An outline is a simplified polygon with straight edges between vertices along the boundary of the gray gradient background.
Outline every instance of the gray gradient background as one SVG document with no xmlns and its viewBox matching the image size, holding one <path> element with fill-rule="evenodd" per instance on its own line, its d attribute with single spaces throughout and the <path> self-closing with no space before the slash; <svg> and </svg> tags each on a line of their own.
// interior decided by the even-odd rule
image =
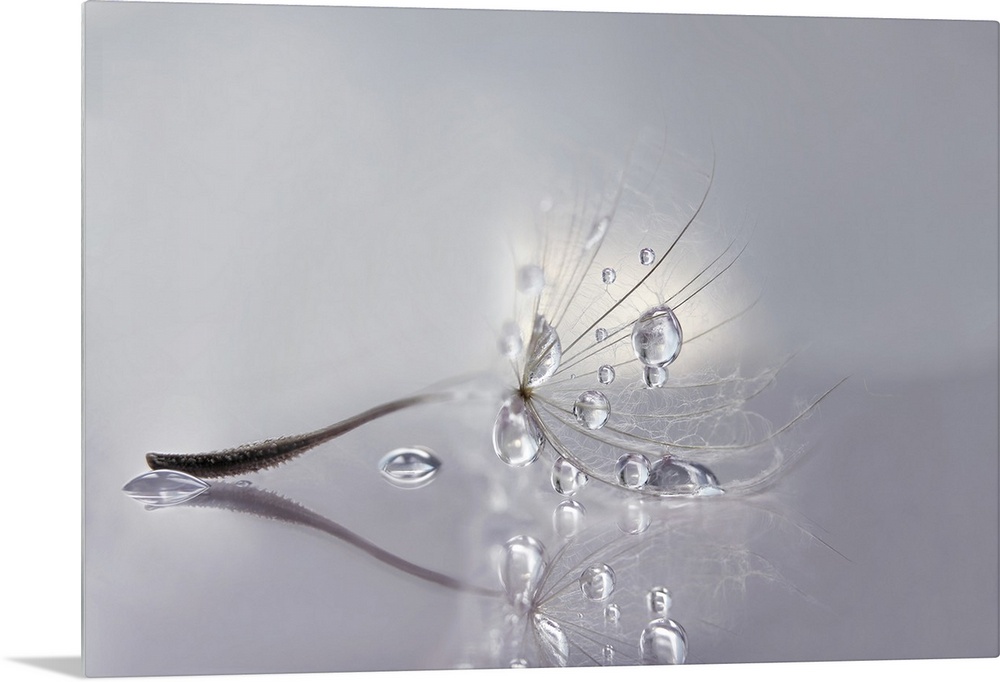
<svg viewBox="0 0 1000 682">
<path fill-rule="evenodd" d="M 778 353 L 808 345 L 807 359 L 788 379 L 809 390 L 852 376 L 821 414 L 822 438 L 778 490 L 787 505 L 818 526 L 847 561 L 771 547 L 811 601 L 750 590 L 739 606 L 743 628 L 704 653 L 710 662 L 998 655 L 998 434 L 997 25 L 993 23 L 602 15 L 90 3 L 85 10 L 85 658 L 91 675 L 405 668 L 455 665 L 463 652 L 462 608 L 450 594 L 404 580 L 347 548 L 246 517 L 181 509 L 150 514 L 118 492 L 151 449 L 198 451 L 316 427 L 451 375 L 491 366 L 508 274 L 506 226 L 530 217 L 563 139 L 616 154 L 638 127 L 670 121 L 701 143 L 710 137 L 716 153 L 713 216 L 757 224 L 744 270 L 765 284 L 764 323 L 746 343 Z M 478 571 L 462 550 L 484 504 L 483 476 L 504 476 L 485 441 L 493 410 L 473 407 L 459 419 L 419 413 L 346 438 L 337 450 L 381 453 L 406 442 L 434 442 L 437 449 L 471 451 L 470 460 L 422 491 L 387 491 L 368 464 L 306 461 L 260 480 L 418 563 Z"/>
</svg>

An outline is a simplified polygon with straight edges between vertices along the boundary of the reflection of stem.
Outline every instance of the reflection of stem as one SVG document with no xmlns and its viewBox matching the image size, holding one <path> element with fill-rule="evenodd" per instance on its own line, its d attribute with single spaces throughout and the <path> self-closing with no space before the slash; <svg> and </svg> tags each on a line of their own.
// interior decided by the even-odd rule
<svg viewBox="0 0 1000 682">
<path fill-rule="evenodd" d="M 204 493 L 186 502 L 184 506 L 194 506 L 216 508 L 250 514 L 283 522 L 313 528 L 355 546 L 379 561 L 396 569 L 426 581 L 445 587 L 482 596 L 497 597 L 502 595 L 499 591 L 487 589 L 412 563 L 380 547 L 333 521 L 291 500 L 271 491 L 249 488 L 240 488 L 233 484 L 218 483 L 213 485 Z"/>
<path fill-rule="evenodd" d="M 145 460 L 151 469 L 170 469 L 184 472 L 203 478 L 215 478 L 258 471 L 279 465 L 317 446 L 378 418 L 415 405 L 450 399 L 454 393 L 447 392 L 420 395 L 387 402 L 332 425 L 309 433 L 266 440 L 217 451 L 195 454 L 170 454 L 148 453 Z"/>
</svg>

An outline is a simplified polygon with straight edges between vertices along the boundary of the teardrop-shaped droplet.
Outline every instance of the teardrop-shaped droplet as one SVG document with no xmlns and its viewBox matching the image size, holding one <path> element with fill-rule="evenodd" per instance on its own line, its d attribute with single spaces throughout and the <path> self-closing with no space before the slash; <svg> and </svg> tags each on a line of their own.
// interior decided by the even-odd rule
<svg viewBox="0 0 1000 682">
<path fill-rule="evenodd" d="M 650 248 L 643 248 L 640 252 L 639 257 L 640 263 L 647 266 L 652 264 L 655 259 L 655 252 Z"/>
<path fill-rule="evenodd" d="M 716 476 L 706 466 L 677 459 L 670 456 L 665 456 L 659 460 L 651 467 L 646 485 L 647 489 L 656 491 L 669 495 L 700 496 L 722 495 L 723 491 L 719 486 Z"/>
<path fill-rule="evenodd" d="M 595 331 L 595 338 L 598 343 L 602 342 L 606 340 L 608 336 L 608 331 L 604 328 L 597 328 Z"/>
<path fill-rule="evenodd" d="M 578 423 L 589 430 L 596 430 L 602 428 L 607 422 L 610 416 L 610 407 L 608 399 L 602 392 L 594 390 L 588 390 L 579 395 L 574 405 L 573 412 Z"/>
<path fill-rule="evenodd" d="M 604 284 L 609 285 L 615 282 L 617 275 L 615 269 L 609 267 L 603 269 L 602 274 L 602 280 Z"/>
<path fill-rule="evenodd" d="M 561 358 L 561 342 L 556 331 L 543 316 L 537 315 L 535 321 L 527 357 L 525 381 L 527 387 L 537 387 L 549 379 L 558 369 Z"/>
<path fill-rule="evenodd" d="M 509 539 L 505 545 L 500 559 L 499 574 L 501 584 L 508 602 L 512 606 L 521 614 L 528 613 L 546 567 L 545 547 L 536 539 L 529 536 L 522 535 Z"/>
<path fill-rule="evenodd" d="M 569 642 L 559 623 L 539 613 L 535 613 L 533 617 L 533 623 L 535 634 L 541 650 L 543 657 L 549 665 L 556 667 L 564 667 L 568 664 L 569 652 Z"/>
<path fill-rule="evenodd" d="M 551 473 L 551 484 L 554 491 L 559 494 L 569 496 L 574 494 L 585 486 L 589 481 L 589 477 L 584 473 L 578 469 L 568 460 L 560 456 L 554 461 Z"/>
<path fill-rule="evenodd" d="M 614 367 L 610 365 L 606 364 L 598 368 L 598 379 L 601 383 L 606 385 L 611 383 L 614 381 L 616 374 Z"/>
<path fill-rule="evenodd" d="M 642 664 L 684 664 L 687 654 L 687 637 L 685 631 L 677 622 L 667 618 L 660 618 L 649 623 L 641 633 L 639 645 L 640 657 Z"/>
<path fill-rule="evenodd" d="M 645 456 L 639 453 L 626 453 L 617 460 L 615 467 L 615 477 L 618 483 L 623 486 L 632 489 L 641 489 L 646 483 L 649 476 L 649 461 Z"/>
<path fill-rule="evenodd" d="M 126 495 L 148 506 L 157 507 L 169 506 L 183 503 L 205 492 L 210 487 L 208 483 L 187 473 L 165 469 L 160 469 L 144 473 L 130 480 L 122 489 Z"/>
<path fill-rule="evenodd" d="M 393 485 L 403 488 L 417 488 L 422 487 L 430 483 L 440 470 L 441 462 L 439 458 L 428 449 L 420 446 L 413 446 L 394 450 L 385 455 L 379 462 L 379 470 L 383 477 Z"/>
<path fill-rule="evenodd" d="M 592 565 L 583 570 L 579 579 L 580 588 L 585 597 L 593 601 L 602 601 L 608 599 L 614 590 L 615 586 L 615 572 L 609 565 L 601 563 Z"/>
<path fill-rule="evenodd" d="M 643 500 L 630 500 L 621 511 L 618 516 L 617 523 L 618 528 L 623 532 L 632 535 L 637 535 L 646 531 L 651 526 L 651 518 L 649 513 L 646 508 Z"/>
<path fill-rule="evenodd" d="M 600 245 L 604 238 L 610 225 L 610 218 L 605 216 L 594 223 L 586 241 L 583 246 L 584 251 L 589 251 Z"/>
<path fill-rule="evenodd" d="M 582 529 L 586 513 L 585 506 L 574 500 L 564 500 L 553 510 L 553 527 L 557 535 L 564 538 L 569 538 L 578 534 Z"/>
<path fill-rule="evenodd" d="M 603 661 L 605 665 L 614 665 L 615 659 L 615 651 L 613 645 L 609 644 L 605 644 L 602 650 Z"/>
<path fill-rule="evenodd" d="M 544 273 L 541 267 L 537 265 L 532 264 L 521 267 L 517 273 L 517 287 L 520 292 L 529 295 L 535 295 L 540 293 L 545 283 Z"/>
<path fill-rule="evenodd" d="M 544 442 L 542 431 L 534 416 L 528 409 L 522 397 L 516 393 L 504 403 L 499 412 L 493 428 L 493 441 L 494 449 L 499 458 L 508 465 L 518 467 L 527 465 L 535 461 Z"/>
<path fill-rule="evenodd" d="M 663 367 L 674 361 L 680 352 L 682 344 L 682 330 L 679 322 L 672 309 L 664 304 L 647 309 L 633 325 L 631 339 L 635 356 L 642 364 Z"/>
<path fill-rule="evenodd" d="M 604 610 L 604 616 L 606 621 L 610 623 L 617 623 L 621 616 L 621 610 L 617 603 L 609 603 Z"/>
<path fill-rule="evenodd" d="M 646 603 L 647 609 L 652 615 L 662 617 L 667 615 L 672 602 L 672 595 L 667 587 L 658 586 L 650 589 L 646 595 Z"/>
<path fill-rule="evenodd" d="M 519 326 L 512 321 L 508 321 L 502 326 L 498 342 L 498 346 L 501 353 L 506 357 L 510 358 L 514 358 L 523 350 L 523 343 Z"/>
<path fill-rule="evenodd" d="M 643 382 L 647 388 L 661 388 L 666 384 L 668 377 L 668 370 L 664 367 L 652 365 L 645 365 L 643 368 Z"/>
</svg>

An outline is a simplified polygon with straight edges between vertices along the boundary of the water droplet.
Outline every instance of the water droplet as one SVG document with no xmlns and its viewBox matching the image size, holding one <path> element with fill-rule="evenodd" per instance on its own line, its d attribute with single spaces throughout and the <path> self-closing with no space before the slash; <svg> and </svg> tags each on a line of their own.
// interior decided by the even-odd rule
<svg viewBox="0 0 1000 682">
<path fill-rule="evenodd" d="M 605 665 L 614 665 L 615 652 L 613 646 L 610 644 L 605 644 L 602 650 L 603 660 Z"/>
<path fill-rule="evenodd" d="M 592 250 L 602 242 L 610 225 L 610 217 L 603 217 L 592 225 L 591 231 L 583 247 L 585 251 Z"/>
<path fill-rule="evenodd" d="M 614 381 L 616 374 L 614 367 L 606 364 L 598 368 L 598 378 L 601 383 L 606 385 L 611 383 Z"/>
<path fill-rule="evenodd" d="M 240 480 L 235 483 L 235 487 L 242 488 L 246 488 L 251 486 L 252 482 L 248 480 Z"/>
<path fill-rule="evenodd" d="M 544 442 L 541 430 L 534 416 L 527 408 L 522 397 L 515 394 L 506 401 L 499 411 L 493 430 L 493 443 L 495 452 L 502 461 L 511 466 L 525 466 L 535 461 Z"/>
<path fill-rule="evenodd" d="M 564 538 L 569 538 L 574 536 L 579 533 L 582 528 L 586 513 L 585 506 L 574 500 L 564 500 L 553 510 L 553 528 L 558 535 Z"/>
<path fill-rule="evenodd" d="M 619 621 L 621 614 L 620 607 L 615 603 L 610 603 L 605 607 L 604 614 L 605 620 L 610 623 L 616 623 Z"/>
<path fill-rule="evenodd" d="M 579 580 L 582 593 L 587 598 L 593 601 L 602 601 L 610 597 L 615 587 L 615 573 L 611 567 L 603 563 L 589 566 L 582 573 Z"/>
<path fill-rule="evenodd" d="M 617 460 L 615 467 L 615 477 L 619 484 L 630 489 L 638 489 L 643 487 L 647 482 L 649 475 L 649 461 L 644 455 L 637 453 L 626 453 Z"/>
<path fill-rule="evenodd" d="M 569 650 L 569 642 L 560 625 L 553 620 L 536 612 L 533 617 L 534 630 L 543 655 L 546 660 L 551 666 L 564 667 L 568 664 Z"/>
<path fill-rule="evenodd" d="M 413 446 L 394 450 L 385 455 L 379 462 L 379 471 L 386 480 L 397 487 L 413 489 L 422 487 L 430 483 L 440 470 L 441 462 L 439 458 L 428 449 L 420 446 Z"/>
<path fill-rule="evenodd" d="M 640 657 L 642 664 L 682 664 L 686 661 L 687 649 L 687 639 L 685 631 L 677 622 L 667 618 L 663 618 L 651 621 L 641 633 L 639 645 Z"/>
<path fill-rule="evenodd" d="M 658 586 L 650 589 L 646 596 L 646 605 L 649 612 L 655 616 L 663 617 L 667 615 L 669 609 L 672 603 L 672 596 L 670 592 L 666 587 Z"/>
<path fill-rule="evenodd" d="M 616 271 L 612 268 L 608 267 L 603 269 L 602 274 L 602 280 L 604 284 L 609 285 L 615 282 L 617 276 Z"/>
<path fill-rule="evenodd" d="M 619 529 L 623 532 L 632 535 L 637 535 L 646 531 L 651 524 L 651 519 L 642 500 L 630 500 L 619 515 L 617 523 Z"/>
<path fill-rule="evenodd" d="M 545 550 L 543 545 L 533 537 L 521 535 L 510 539 L 505 544 L 500 558 L 499 573 L 500 581 L 508 602 L 520 613 L 525 614 L 530 608 L 546 566 Z"/>
<path fill-rule="evenodd" d="M 665 456 L 659 460 L 651 467 L 647 484 L 647 488 L 668 494 L 695 496 L 708 496 L 722 494 L 722 490 L 719 486 L 716 476 L 705 466 L 677 459 L 670 456 Z"/>
<path fill-rule="evenodd" d="M 664 367 L 652 365 L 645 365 L 643 368 L 643 382 L 647 388 L 660 388 L 664 386 L 668 379 L 668 370 Z"/>
<path fill-rule="evenodd" d="M 205 492 L 209 488 L 209 484 L 198 478 L 186 473 L 165 469 L 161 469 L 144 473 L 130 480 L 122 489 L 125 494 L 137 501 L 152 507 L 164 507 L 183 503 Z"/>
<path fill-rule="evenodd" d="M 561 342 L 556 331 L 543 316 L 537 315 L 535 321 L 526 363 L 526 387 L 535 387 L 547 381 L 557 370 L 561 359 Z"/>
<path fill-rule="evenodd" d="M 604 328 L 597 328 L 595 331 L 595 338 L 597 342 L 602 342 L 608 338 L 608 331 Z"/>
<path fill-rule="evenodd" d="M 535 295 L 540 293 L 545 283 L 544 273 L 541 267 L 537 265 L 532 264 L 521 267 L 517 273 L 517 287 L 520 292 L 529 295 Z"/>
<path fill-rule="evenodd" d="M 584 473 L 578 469 L 568 460 L 560 456 L 554 461 L 551 473 L 551 484 L 554 491 L 559 494 L 569 496 L 574 494 L 586 485 L 589 481 L 589 477 Z"/>
<path fill-rule="evenodd" d="M 523 343 L 520 330 L 517 324 L 512 321 L 507 321 L 501 329 L 498 345 L 500 351 L 505 357 L 512 358 L 516 357 L 523 350 Z"/>
<path fill-rule="evenodd" d="M 665 303 L 648 309 L 639 317 L 633 326 L 631 338 L 635 357 L 643 364 L 663 367 L 673 362 L 680 353 L 682 342 L 682 332 L 680 324 L 672 310 Z"/>
<path fill-rule="evenodd" d="M 590 430 L 596 430 L 602 428 L 608 421 L 610 414 L 610 406 L 607 398 L 601 391 L 588 390 L 579 395 L 574 405 L 573 412 L 579 424 Z"/>
<path fill-rule="evenodd" d="M 647 266 L 652 264 L 655 259 L 655 253 L 652 249 L 648 248 L 643 248 L 640 252 L 639 257 L 640 263 Z"/>
<path fill-rule="evenodd" d="M 509 666 L 511 668 L 527 668 L 528 665 L 526 660 L 522 658 L 511 659 Z"/>
</svg>

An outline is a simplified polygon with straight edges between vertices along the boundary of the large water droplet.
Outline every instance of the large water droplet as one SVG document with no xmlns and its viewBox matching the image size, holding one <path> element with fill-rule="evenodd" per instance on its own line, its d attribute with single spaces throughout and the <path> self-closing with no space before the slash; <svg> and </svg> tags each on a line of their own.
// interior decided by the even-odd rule
<svg viewBox="0 0 1000 682">
<path fill-rule="evenodd" d="M 210 487 L 208 483 L 196 477 L 186 473 L 165 469 L 161 469 L 144 473 L 130 480 L 121 490 L 131 498 L 150 506 L 157 507 L 169 506 L 183 503 L 205 492 Z"/>
<path fill-rule="evenodd" d="M 602 280 L 604 284 L 609 285 L 615 282 L 617 275 L 615 269 L 609 267 L 603 269 L 602 274 Z"/>
<path fill-rule="evenodd" d="M 508 321 L 502 326 L 498 342 L 498 346 L 500 351 L 505 357 L 512 358 L 516 357 L 523 349 L 523 343 L 519 326 L 512 321 Z"/>
<path fill-rule="evenodd" d="M 604 610 L 604 616 L 606 621 L 613 624 L 618 622 L 621 616 L 621 611 L 619 606 L 615 603 L 609 603 Z"/>
<path fill-rule="evenodd" d="M 651 467 L 646 488 L 671 495 L 706 496 L 722 494 L 722 490 L 719 486 L 716 476 L 705 466 L 677 459 L 670 456 L 665 456 L 659 460 Z"/>
<path fill-rule="evenodd" d="M 385 455 L 379 462 L 379 470 L 383 477 L 392 484 L 398 487 L 411 489 L 422 487 L 430 483 L 437 474 L 441 466 L 441 460 L 427 448 L 417 446 L 395 449 Z"/>
<path fill-rule="evenodd" d="M 647 388 L 660 388 L 664 386 L 668 379 L 668 370 L 664 367 L 653 365 L 645 365 L 643 368 L 643 382 Z"/>
<path fill-rule="evenodd" d="M 606 385 L 611 383 L 614 381 L 616 374 L 614 367 L 606 364 L 598 368 L 598 379 L 601 383 Z"/>
<path fill-rule="evenodd" d="M 672 595 L 666 587 L 658 586 L 650 589 L 646 595 L 646 605 L 648 610 L 652 615 L 662 617 L 666 616 L 672 603 Z"/>
<path fill-rule="evenodd" d="M 643 487 L 647 482 L 649 475 L 649 461 L 644 455 L 637 453 L 626 453 L 617 460 L 615 467 L 615 477 L 619 484 L 630 489 L 638 489 Z"/>
<path fill-rule="evenodd" d="M 585 506 L 574 500 L 564 500 L 553 510 L 553 528 L 558 535 L 564 538 L 569 538 L 578 534 L 582 528 L 586 513 Z"/>
<path fill-rule="evenodd" d="M 543 316 L 538 315 L 535 320 L 526 363 L 526 387 L 535 387 L 547 381 L 557 370 L 561 359 L 561 342 L 556 331 Z"/>
<path fill-rule="evenodd" d="M 603 217 L 592 225 L 591 231 L 583 247 L 585 251 L 591 250 L 600 244 L 604 238 L 610 225 L 610 217 Z"/>
<path fill-rule="evenodd" d="M 608 421 L 610 414 L 610 406 L 607 397 L 599 391 L 593 390 L 588 390 L 579 395 L 574 405 L 573 412 L 579 424 L 590 430 L 596 430 L 602 428 Z"/>
<path fill-rule="evenodd" d="M 541 649 L 543 656 L 550 665 L 558 667 L 564 667 L 568 664 L 569 650 L 569 642 L 560 625 L 553 620 L 536 612 L 533 617 L 533 623 L 536 637 Z"/>
<path fill-rule="evenodd" d="M 589 477 L 584 473 L 578 469 L 568 460 L 560 456 L 554 461 L 551 473 L 551 484 L 554 491 L 559 494 L 569 496 L 574 494 L 589 482 Z"/>
<path fill-rule="evenodd" d="M 643 248 L 640 252 L 639 257 L 640 263 L 647 266 L 652 264 L 655 259 L 655 252 L 650 248 Z"/>
<path fill-rule="evenodd" d="M 530 608 L 546 566 L 545 550 L 543 545 L 533 537 L 522 535 L 510 539 L 506 542 L 500 558 L 499 573 L 500 581 L 508 602 L 520 613 L 525 614 Z"/>
<path fill-rule="evenodd" d="M 508 399 L 500 409 L 493 428 L 493 443 L 495 452 L 502 461 L 511 466 L 525 466 L 535 461 L 544 442 L 542 432 L 534 416 L 528 409 L 522 397 L 516 394 Z"/>
<path fill-rule="evenodd" d="M 686 661 L 687 649 L 687 639 L 685 631 L 677 622 L 667 618 L 663 618 L 651 621 L 641 633 L 639 645 L 640 657 L 642 664 L 682 664 Z"/>
<path fill-rule="evenodd" d="M 541 292 L 545 282 L 544 272 L 540 266 L 532 264 L 521 267 L 517 273 L 517 287 L 520 292 L 529 295 L 535 295 Z"/>
<path fill-rule="evenodd" d="M 595 331 L 595 339 L 598 343 L 602 342 L 606 340 L 608 336 L 608 331 L 604 328 L 597 328 Z"/>
<path fill-rule="evenodd" d="M 648 309 L 639 317 L 633 326 L 631 338 L 635 357 L 643 364 L 663 367 L 673 362 L 680 353 L 682 342 L 682 332 L 680 324 L 672 309 L 662 304 Z"/>
<path fill-rule="evenodd" d="M 610 597 L 615 587 L 615 573 L 611 567 L 603 563 L 589 566 L 582 573 L 579 580 L 581 590 L 584 596 L 593 601 L 603 601 Z"/>
</svg>

